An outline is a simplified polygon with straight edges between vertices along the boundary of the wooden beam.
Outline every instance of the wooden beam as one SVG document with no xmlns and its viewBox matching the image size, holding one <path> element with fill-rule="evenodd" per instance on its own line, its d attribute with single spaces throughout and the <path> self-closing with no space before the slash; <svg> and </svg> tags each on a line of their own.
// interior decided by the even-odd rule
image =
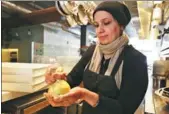
<svg viewBox="0 0 169 114">
<path fill-rule="evenodd" d="M 61 15 L 60 15 L 55 7 L 52 7 L 48 8 L 40 10 L 34 11 L 31 13 L 21 15 L 17 15 L 10 18 L 4 19 L 2 19 L 2 26 L 5 28 L 13 28 L 22 26 L 31 25 L 46 23 L 51 22 L 60 21 L 61 17 Z"/>
<path fill-rule="evenodd" d="M 32 24 L 38 24 L 50 22 L 59 21 L 61 18 L 61 16 L 58 12 L 55 7 L 51 7 L 49 8 L 48 8 L 40 10 L 35 11 L 29 14 L 27 14 L 23 16 L 22 17 L 26 20 L 30 22 L 32 22 Z"/>
</svg>

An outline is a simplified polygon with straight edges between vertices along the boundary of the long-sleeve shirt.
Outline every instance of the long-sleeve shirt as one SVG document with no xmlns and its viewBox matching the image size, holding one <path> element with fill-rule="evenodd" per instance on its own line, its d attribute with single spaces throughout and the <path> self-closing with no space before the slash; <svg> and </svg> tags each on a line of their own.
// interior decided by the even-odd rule
<svg viewBox="0 0 169 114">
<path fill-rule="evenodd" d="M 84 86 L 84 87 L 90 90 L 99 94 L 99 104 L 95 107 L 94 108 L 85 102 L 84 102 L 82 110 L 82 114 L 133 114 L 136 110 L 142 101 L 146 92 L 148 84 L 148 79 L 147 66 L 146 57 L 141 53 L 135 49 L 131 46 L 126 46 L 125 49 L 123 61 L 122 80 L 120 89 L 117 88 L 115 82 L 114 78 L 110 78 L 110 76 L 108 80 L 105 79 L 106 76 L 103 74 L 98 74 L 94 72 L 86 73 L 85 69 L 87 64 L 88 64 L 92 57 L 93 52 L 95 48 L 95 46 L 91 46 L 84 54 L 80 60 L 74 67 L 70 73 L 68 75 L 67 79 L 69 84 L 73 87 L 78 86 L 83 80 Z M 103 77 L 99 79 L 101 80 L 98 87 L 98 78 L 96 77 Z M 96 86 L 97 89 L 93 88 Z"/>
</svg>

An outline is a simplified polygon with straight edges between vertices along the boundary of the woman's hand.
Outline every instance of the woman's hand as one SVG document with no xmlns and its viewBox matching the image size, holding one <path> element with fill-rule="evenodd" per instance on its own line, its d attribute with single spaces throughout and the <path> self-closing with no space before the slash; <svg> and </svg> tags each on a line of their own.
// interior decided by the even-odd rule
<svg viewBox="0 0 169 114">
<path fill-rule="evenodd" d="M 45 96 L 48 101 L 53 107 L 68 106 L 73 105 L 71 104 L 77 103 L 83 100 L 84 100 L 85 92 L 86 89 L 79 87 L 74 87 L 76 88 L 71 89 L 67 94 L 61 95 L 57 97 L 54 97 L 48 93 L 44 93 Z"/>
<path fill-rule="evenodd" d="M 66 73 L 64 72 L 62 67 L 58 67 L 58 65 L 56 64 L 52 64 L 54 65 L 49 66 L 45 74 L 45 80 L 47 84 L 51 84 L 55 82 L 56 80 L 61 79 L 66 80 Z"/>
<path fill-rule="evenodd" d="M 78 103 L 84 100 L 85 101 L 93 107 L 96 107 L 98 104 L 99 99 L 99 95 L 98 94 L 88 90 L 84 88 L 78 87 L 74 87 L 76 88 L 71 89 L 67 94 L 61 95 L 57 97 L 54 97 L 48 93 L 44 93 L 44 94 L 46 97 L 46 98 L 50 104 L 54 107 L 67 106 L 69 106 L 75 103 Z"/>
</svg>

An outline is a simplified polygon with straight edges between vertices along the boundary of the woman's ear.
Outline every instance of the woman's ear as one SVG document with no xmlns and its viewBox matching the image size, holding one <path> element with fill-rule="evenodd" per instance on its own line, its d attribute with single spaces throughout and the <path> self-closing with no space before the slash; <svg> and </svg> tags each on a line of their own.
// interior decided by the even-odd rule
<svg viewBox="0 0 169 114">
<path fill-rule="evenodd" d="M 122 35 L 124 30 L 124 26 L 121 25 L 120 28 L 120 37 Z"/>
<path fill-rule="evenodd" d="M 124 30 L 124 26 L 122 24 L 120 27 L 121 32 L 122 31 Z"/>
</svg>

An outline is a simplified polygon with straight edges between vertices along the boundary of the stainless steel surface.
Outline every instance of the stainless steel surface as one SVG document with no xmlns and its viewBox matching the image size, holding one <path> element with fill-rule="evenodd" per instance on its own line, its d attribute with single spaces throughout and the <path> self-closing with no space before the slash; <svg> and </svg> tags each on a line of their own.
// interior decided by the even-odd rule
<svg viewBox="0 0 169 114">
<path fill-rule="evenodd" d="M 165 89 L 166 87 L 162 88 L 161 88 L 155 91 L 155 94 L 159 96 L 165 103 L 169 104 L 169 97 L 164 94 L 165 92 L 169 92 L 167 91 L 165 91 Z"/>
<path fill-rule="evenodd" d="M 156 90 L 160 88 L 168 86 L 167 85 L 167 81 L 169 78 L 169 61 L 165 60 L 158 60 L 154 62 L 153 67 L 153 75 L 152 73 L 153 77 L 153 89 Z"/>
<path fill-rule="evenodd" d="M 153 77 L 153 89 L 156 90 L 163 87 L 167 87 L 166 86 L 167 79 L 164 77 Z"/>
<path fill-rule="evenodd" d="M 153 67 L 153 76 L 154 76 L 157 77 L 155 76 L 166 77 L 169 73 L 169 60 L 158 60 L 154 62 Z"/>
<path fill-rule="evenodd" d="M 155 114 L 169 114 L 169 104 L 166 103 L 169 103 L 169 97 L 162 96 L 164 95 L 162 94 L 164 89 L 165 88 L 161 88 L 157 90 L 156 90 L 153 96 L 154 102 Z"/>
</svg>

